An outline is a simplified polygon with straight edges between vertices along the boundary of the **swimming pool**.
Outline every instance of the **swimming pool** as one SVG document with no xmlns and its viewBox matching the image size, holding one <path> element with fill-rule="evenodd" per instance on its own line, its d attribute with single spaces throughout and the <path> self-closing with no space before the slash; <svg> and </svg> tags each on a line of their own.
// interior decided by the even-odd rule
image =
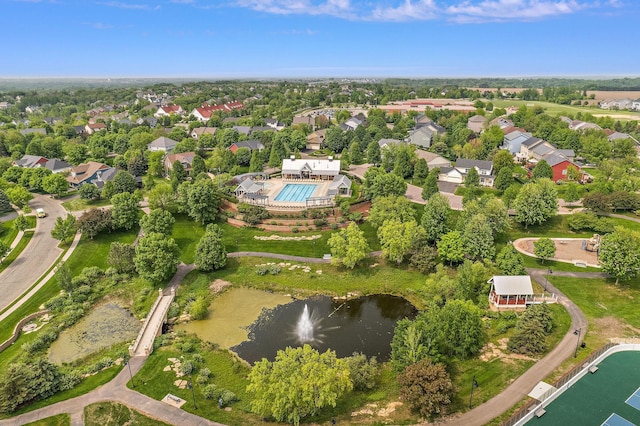
<svg viewBox="0 0 640 426">
<path fill-rule="evenodd" d="M 286 184 L 283 188 L 278 194 L 273 201 L 299 202 L 303 202 L 314 193 L 318 185 L 314 184 Z"/>
</svg>

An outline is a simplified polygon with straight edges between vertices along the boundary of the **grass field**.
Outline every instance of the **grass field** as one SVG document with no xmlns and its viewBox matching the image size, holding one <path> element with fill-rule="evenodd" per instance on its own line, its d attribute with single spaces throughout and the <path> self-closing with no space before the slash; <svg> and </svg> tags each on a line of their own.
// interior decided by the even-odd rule
<svg viewBox="0 0 640 426">
<path fill-rule="evenodd" d="M 555 425 L 601 425 L 613 412 L 636 424 L 640 424 L 640 410 L 624 403 L 640 386 L 640 369 L 636 367 L 640 362 L 640 352 L 634 351 L 628 351 L 612 354 L 598 365 L 599 369 L 595 374 L 587 374 L 545 408 L 546 414 L 540 418 L 535 418 L 527 423 L 532 426 Z"/>
<path fill-rule="evenodd" d="M 103 199 L 95 201 L 86 200 L 79 198 L 75 198 L 75 199 L 63 202 L 62 205 L 66 209 L 70 211 L 78 211 L 107 206 L 111 204 L 111 201 L 108 199 Z"/>
<path fill-rule="evenodd" d="M 500 108 L 504 108 L 512 106 L 519 107 L 524 105 L 528 107 L 538 106 L 542 107 L 547 114 L 552 115 L 565 115 L 570 114 L 574 115 L 579 112 L 584 114 L 620 116 L 628 116 L 630 120 L 640 120 L 640 116 L 637 112 L 625 111 L 609 111 L 594 107 L 563 105 L 549 102 L 537 101 L 507 100 L 491 100 L 495 107 Z"/>
<path fill-rule="evenodd" d="M 118 426 L 125 425 L 148 426 L 159 426 L 168 424 L 148 417 L 124 405 L 118 403 L 104 402 L 92 404 L 84 408 L 84 421 L 86 426 Z"/>
<path fill-rule="evenodd" d="M 67 414 L 60 414 L 55 416 L 50 417 L 37 421 L 25 424 L 25 426 L 69 426 L 71 422 L 70 416 Z"/>
</svg>

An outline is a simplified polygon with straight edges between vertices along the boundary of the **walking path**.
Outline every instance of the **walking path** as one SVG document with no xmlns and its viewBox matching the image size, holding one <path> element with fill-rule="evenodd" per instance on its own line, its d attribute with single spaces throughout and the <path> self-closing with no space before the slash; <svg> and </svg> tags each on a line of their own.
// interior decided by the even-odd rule
<svg viewBox="0 0 640 426">
<path fill-rule="evenodd" d="M 558 295 L 558 302 L 566 308 L 571 318 L 571 324 L 570 329 L 558 345 L 549 353 L 530 368 L 499 394 L 488 401 L 465 413 L 454 418 L 446 419 L 440 423 L 449 425 L 472 426 L 480 426 L 488 423 L 508 410 L 520 401 L 527 397 L 528 393 L 541 381 L 547 377 L 554 371 L 567 359 L 573 355 L 577 344 L 583 339 L 586 334 L 588 323 L 582 311 L 558 289 L 551 284 L 547 283 L 547 290 Z M 605 274 L 599 273 L 565 272 L 559 271 L 553 275 L 560 276 L 570 276 L 588 278 L 600 277 Z M 542 283 L 547 270 L 543 269 L 528 269 L 527 272 L 538 282 Z M 582 329 L 577 341 L 573 331 L 578 329 Z"/>
</svg>

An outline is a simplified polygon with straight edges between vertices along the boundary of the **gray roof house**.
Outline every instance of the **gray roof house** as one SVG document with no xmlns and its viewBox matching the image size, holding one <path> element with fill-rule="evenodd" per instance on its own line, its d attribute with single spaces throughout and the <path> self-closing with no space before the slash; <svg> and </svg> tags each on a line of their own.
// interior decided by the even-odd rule
<svg viewBox="0 0 640 426">
<path fill-rule="evenodd" d="M 327 196 L 334 196 L 338 195 L 351 196 L 351 185 L 352 185 L 351 181 L 347 176 L 343 175 L 337 175 L 329 185 L 329 188 L 327 192 Z"/>
<path fill-rule="evenodd" d="M 29 155 L 24 155 L 21 159 L 13 161 L 13 165 L 20 167 L 27 168 L 34 168 L 39 167 L 45 164 L 49 160 L 46 158 L 41 156 Z"/>
<path fill-rule="evenodd" d="M 174 149 L 178 142 L 174 140 L 163 136 L 156 139 L 147 145 L 148 151 L 159 151 L 170 152 Z"/>
<path fill-rule="evenodd" d="M 247 148 L 251 151 L 257 150 L 262 151 L 265 147 L 260 141 L 256 140 L 246 140 L 244 141 L 239 141 L 232 144 L 229 148 L 234 153 L 240 148 Z"/>
<path fill-rule="evenodd" d="M 407 142 L 417 146 L 422 147 L 426 149 L 430 148 L 433 141 L 434 137 L 437 133 L 428 127 L 425 126 L 415 130 L 410 133 L 408 139 L 407 137 Z"/>
<path fill-rule="evenodd" d="M 467 128 L 474 132 L 475 133 L 480 133 L 483 131 L 486 121 L 487 123 L 487 118 L 481 115 L 475 115 L 473 116 L 468 118 L 467 124 Z"/>
<path fill-rule="evenodd" d="M 238 133 L 243 134 L 248 136 L 251 132 L 251 126 L 233 126 L 232 129 L 236 130 Z"/>
<path fill-rule="evenodd" d="M 507 149 L 512 155 L 520 152 L 521 148 L 521 144 L 531 138 L 533 138 L 531 134 L 526 132 L 522 132 L 518 130 L 515 130 L 511 132 L 504 135 L 502 149 Z"/>
<path fill-rule="evenodd" d="M 390 145 L 401 144 L 405 142 L 397 139 L 383 138 L 378 141 L 378 145 L 379 145 L 381 149 Z"/>
<path fill-rule="evenodd" d="M 50 159 L 45 163 L 41 166 L 50 170 L 54 173 L 66 173 L 70 171 L 72 167 L 72 165 L 63 160 L 58 159 L 54 158 Z"/>
<path fill-rule="evenodd" d="M 41 134 L 46 135 L 47 133 L 46 129 L 44 128 L 26 128 L 28 129 L 24 129 L 20 130 L 20 133 L 24 136 L 26 136 L 32 134 Z"/>
</svg>

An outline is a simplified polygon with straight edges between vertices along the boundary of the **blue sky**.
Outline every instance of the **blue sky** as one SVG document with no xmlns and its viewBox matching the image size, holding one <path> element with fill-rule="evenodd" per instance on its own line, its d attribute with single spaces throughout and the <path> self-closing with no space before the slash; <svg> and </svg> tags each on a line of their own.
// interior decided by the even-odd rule
<svg viewBox="0 0 640 426">
<path fill-rule="evenodd" d="M 500 77 L 567 76 L 592 77 L 640 75 L 640 3 L 636 0 L 118 0 L 0 0 L 4 37 L 0 60 L 0 77 L 146 77 L 223 78 L 359 77 Z"/>
</svg>

